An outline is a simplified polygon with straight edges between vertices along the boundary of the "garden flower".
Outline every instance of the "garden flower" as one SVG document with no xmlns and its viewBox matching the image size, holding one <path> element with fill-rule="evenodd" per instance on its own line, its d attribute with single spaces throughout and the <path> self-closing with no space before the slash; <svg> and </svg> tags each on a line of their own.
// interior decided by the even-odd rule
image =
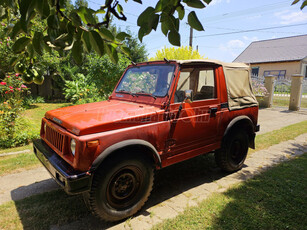
<svg viewBox="0 0 307 230">
<path fill-rule="evenodd" d="M 11 86 L 8 87 L 11 89 L 13 89 L 13 87 Z"/>
<path fill-rule="evenodd" d="M 12 89 L 8 90 L 11 92 L 14 92 L 14 90 Z"/>
<path fill-rule="evenodd" d="M 18 78 L 18 80 L 23 80 L 20 78 Z"/>
<path fill-rule="evenodd" d="M 7 76 L 7 78 L 10 78 L 10 76 Z"/>
<path fill-rule="evenodd" d="M 5 90 L 5 94 L 8 94 L 10 92 L 6 91 Z"/>
<path fill-rule="evenodd" d="M 6 85 L 6 82 L 1 82 L 0 84 L 2 85 Z"/>
<path fill-rule="evenodd" d="M 27 85 L 26 87 L 23 83 L 21 86 L 21 88 L 27 88 Z"/>
<path fill-rule="evenodd" d="M 15 76 L 17 77 L 21 74 L 18 73 L 16 73 Z"/>
<path fill-rule="evenodd" d="M 21 88 L 17 88 L 18 91 L 21 91 Z"/>
</svg>

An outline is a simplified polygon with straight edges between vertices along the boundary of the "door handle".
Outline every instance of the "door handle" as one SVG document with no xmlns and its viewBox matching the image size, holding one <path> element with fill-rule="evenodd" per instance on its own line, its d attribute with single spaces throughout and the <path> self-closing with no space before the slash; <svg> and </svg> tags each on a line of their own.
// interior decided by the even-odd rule
<svg viewBox="0 0 307 230">
<path fill-rule="evenodd" d="M 218 110 L 218 108 L 217 107 L 213 107 L 211 108 L 210 109 L 210 117 L 215 117 Z"/>
</svg>

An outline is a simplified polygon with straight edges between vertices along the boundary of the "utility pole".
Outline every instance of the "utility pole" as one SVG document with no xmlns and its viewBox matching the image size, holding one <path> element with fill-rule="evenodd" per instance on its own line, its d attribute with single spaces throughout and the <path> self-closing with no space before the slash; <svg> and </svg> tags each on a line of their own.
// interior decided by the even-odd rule
<svg viewBox="0 0 307 230">
<path fill-rule="evenodd" d="M 190 36 L 189 45 L 193 50 L 193 29 L 194 28 L 190 27 Z"/>
</svg>

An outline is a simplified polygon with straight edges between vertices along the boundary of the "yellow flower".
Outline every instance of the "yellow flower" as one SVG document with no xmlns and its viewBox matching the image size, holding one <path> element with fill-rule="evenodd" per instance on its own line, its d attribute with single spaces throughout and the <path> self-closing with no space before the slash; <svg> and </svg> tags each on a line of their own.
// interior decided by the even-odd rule
<svg viewBox="0 0 307 230">
<path fill-rule="evenodd" d="M 0 109 L 0 114 L 4 114 L 5 113 L 1 110 Z"/>
</svg>

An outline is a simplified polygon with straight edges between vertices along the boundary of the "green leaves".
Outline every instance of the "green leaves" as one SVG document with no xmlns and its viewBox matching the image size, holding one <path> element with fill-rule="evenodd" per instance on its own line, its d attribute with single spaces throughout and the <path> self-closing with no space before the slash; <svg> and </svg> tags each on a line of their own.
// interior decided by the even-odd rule
<svg viewBox="0 0 307 230">
<path fill-rule="evenodd" d="M 117 40 L 121 41 L 126 40 L 124 39 L 130 37 L 130 35 L 124 32 L 121 32 L 117 34 L 116 37 Z"/>
<path fill-rule="evenodd" d="M 185 3 L 189 6 L 194 8 L 198 8 L 201 9 L 205 7 L 205 6 L 202 2 L 201 0 L 183 0 L 184 4 Z"/>
<path fill-rule="evenodd" d="M 114 35 L 107 29 L 103 27 L 99 30 L 99 34 L 102 35 L 100 36 L 109 41 L 114 41 Z"/>
<path fill-rule="evenodd" d="M 193 11 L 189 13 L 188 18 L 188 23 L 192 28 L 197 30 L 199 31 L 203 31 L 204 29 L 202 25 L 198 19 L 196 15 L 195 11 Z"/>
<path fill-rule="evenodd" d="M 82 6 L 77 10 L 77 12 L 78 14 L 82 20 L 85 24 L 96 24 L 96 20 L 94 16 L 93 16 L 95 13 L 95 11 L 89 8 Z"/>
<path fill-rule="evenodd" d="M 168 35 L 168 39 L 171 44 L 176 46 L 180 46 L 180 34 L 175 30 L 171 30 L 169 34 Z"/>
<path fill-rule="evenodd" d="M 307 0 L 304 0 L 300 8 L 302 11 L 303 9 L 303 8 L 307 6 Z M 300 0 L 296 0 L 294 1 L 293 1 L 291 5 L 297 4 Z"/>
<path fill-rule="evenodd" d="M 44 37 L 42 33 L 43 32 L 35 32 L 32 42 L 34 50 L 40 55 L 44 54 L 43 53 L 43 46 L 42 41 L 43 43 L 43 37 Z"/>
<path fill-rule="evenodd" d="M 142 42 L 143 37 L 148 34 L 152 31 L 153 28 L 155 31 L 159 22 L 159 15 L 155 13 L 155 9 L 152 7 L 148 7 L 142 12 L 137 21 L 137 25 L 140 26 L 139 32 L 138 35 L 140 41 Z"/>
<path fill-rule="evenodd" d="M 80 65 L 81 63 L 82 65 L 82 59 L 83 61 L 82 55 L 83 51 L 82 46 L 82 42 L 80 41 L 76 41 L 73 43 L 72 52 L 72 56 L 75 62 Z"/>
<path fill-rule="evenodd" d="M 40 15 L 42 19 L 44 19 L 48 17 L 50 13 L 50 9 L 49 4 L 47 0 L 33 0 L 31 1 L 35 1 L 35 8 L 38 12 Z"/>
<path fill-rule="evenodd" d="M 16 41 L 12 47 L 12 48 L 15 53 L 19 53 L 25 50 L 25 47 L 30 43 L 31 39 L 26 37 L 22 37 L 20 38 Z"/>
<path fill-rule="evenodd" d="M 90 31 L 89 34 L 89 39 L 92 47 L 96 52 L 98 55 L 102 56 L 104 53 L 104 42 L 98 32 L 94 31 Z"/>
</svg>

